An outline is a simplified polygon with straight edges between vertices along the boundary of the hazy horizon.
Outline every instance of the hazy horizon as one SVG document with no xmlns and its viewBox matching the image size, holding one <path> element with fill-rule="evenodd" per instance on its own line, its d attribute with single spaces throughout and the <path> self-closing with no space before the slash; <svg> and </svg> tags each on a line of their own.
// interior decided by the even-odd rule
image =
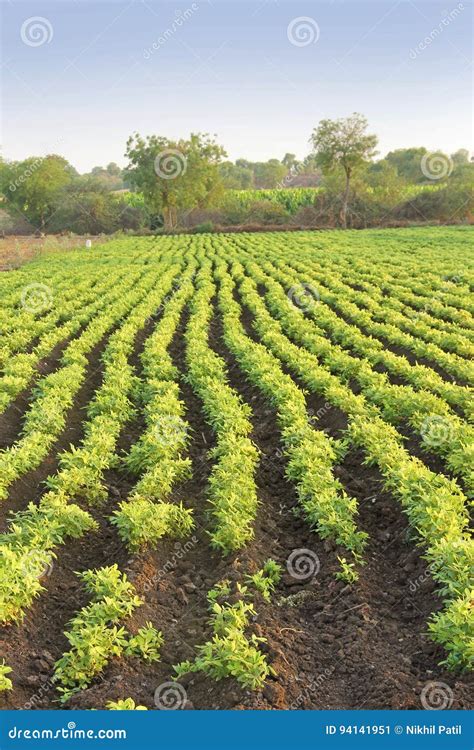
<svg viewBox="0 0 474 750">
<path fill-rule="evenodd" d="M 420 146 L 452 153 L 460 148 L 472 149 L 471 72 L 471 36 L 472 4 L 400 0 L 393 2 L 254 0 L 186 0 L 179 8 L 167 0 L 70 0 L 56 1 L 4 0 L 2 7 L 3 24 L 2 93 L 2 131 L 3 157 L 13 160 L 59 152 L 81 172 L 112 161 L 124 166 L 125 142 L 133 131 L 179 138 L 198 131 L 214 134 L 233 161 L 239 157 L 259 162 L 291 152 L 301 159 L 310 151 L 308 139 L 320 119 L 346 116 L 355 110 L 364 114 L 378 137 L 380 156 L 396 148 Z"/>
</svg>

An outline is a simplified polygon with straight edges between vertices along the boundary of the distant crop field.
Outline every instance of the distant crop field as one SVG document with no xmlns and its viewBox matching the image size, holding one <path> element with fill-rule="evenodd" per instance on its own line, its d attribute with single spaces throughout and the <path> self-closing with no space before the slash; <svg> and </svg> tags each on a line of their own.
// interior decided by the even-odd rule
<svg viewBox="0 0 474 750">
<path fill-rule="evenodd" d="M 0 420 L 0 703 L 3 708 L 177 708 L 277 709 L 426 708 L 434 684 L 447 708 L 472 708 L 474 550 L 470 527 L 474 481 L 473 401 L 472 396 L 474 333 L 472 228 L 457 228 L 206 235 L 114 239 L 106 244 L 47 255 L 1 275 Z"/>
<path fill-rule="evenodd" d="M 323 195 L 325 191 L 323 187 L 279 187 L 271 189 L 227 189 L 221 197 L 221 201 L 224 205 L 234 201 L 244 209 L 250 208 L 253 204 L 264 201 L 282 207 L 291 215 L 296 214 L 300 209 L 314 205 L 318 195 Z M 406 185 L 399 197 L 401 201 L 413 198 L 422 193 L 433 193 L 441 189 L 443 185 Z M 133 207 L 144 207 L 144 199 L 141 193 L 122 190 L 115 193 L 116 197 L 120 197 Z"/>
</svg>

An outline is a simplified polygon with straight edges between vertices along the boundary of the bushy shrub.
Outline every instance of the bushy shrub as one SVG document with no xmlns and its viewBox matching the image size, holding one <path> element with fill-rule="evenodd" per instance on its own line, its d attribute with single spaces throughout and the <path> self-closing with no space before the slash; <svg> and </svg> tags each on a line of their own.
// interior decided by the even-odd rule
<svg viewBox="0 0 474 750">
<path fill-rule="evenodd" d="M 255 222 L 265 224 L 282 224 L 289 223 L 291 217 L 288 211 L 283 206 L 268 200 L 262 200 L 250 204 L 247 214 L 246 222 Z"/>
<path fill-rule="evenodd" d="M 474 192 L 471 186 L 465 184 L 455 185 L 451 184 L 446 187 L 436 191 L 425 190 L 421 192 L 416 196 L 402 203 L 394 212 L 396 218 L 423 221 L 460 222 L 472 220 L 474 213 Z"/>
<path fill-rule="evenodd" d="M 195 232 L 193 233 L 210 233 L 214 232 L 214 225 L 212 221 L 206 221 L 194 227 L 193 231 Z"/>
<path fill-rule="evenodd" d="M 146 215 L 144 209 L 132 206 L 102 189 L 86 190 L 70 190 L 63 195 L 59 201 L 56 212 L 47 226 L 47 231 L 53 233 L 68 230 L 78 234 L 90 234 L 111 233 L 121 230 L 140 230 L 146 223 Z"/>
</svg>

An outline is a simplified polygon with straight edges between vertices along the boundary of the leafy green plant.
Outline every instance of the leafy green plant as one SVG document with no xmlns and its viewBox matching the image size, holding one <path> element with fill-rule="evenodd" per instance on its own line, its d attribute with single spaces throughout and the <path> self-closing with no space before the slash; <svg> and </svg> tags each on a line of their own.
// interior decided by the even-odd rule
<svg viewBox="0 0 474 750">
<path fill-rule="evenodd" d="M 164 641 L 162 633 L 154 628 L 151 622 L 147 622 L 145 627 L 140 628 L 137 633 L 129 638 L 128 645 L 126 649 L 126 654 L 132 656 L 137 656 L 147 662 L 155 662 L 160 660 L 160 649 Z"/>
<path fill-rule="evenodd" d="M 455 599 L 441 612 L 432 616 L 428 626 L 432 638 L 443 646 L 448 655 L 441 663 L 452 669 L 460 669 L 471 670 L 474 666 L 474 617 L 473 613 L 474 589 L 468 588 L 463 595 Z"/>
<path fill-rule="evenodd" d="M 81 610 L 71 621 L 65 635 L 71 647 L 55 664 L 54 680 L 62 696 L 60 701 L 65 702 L 75 693 L 87 687 L 93 678 L 100 673 L 113 656 L 120 656 L 130 646 L 125 628 L 116 626 L 119 621 L 129 616 L 142 603 L 135 593 L 134 587 L 120 571 L 116 565 L 95 570 L 89 570 L 79 575 L 92 597 L 92 602 Z M 143 639 L 139 639 L 140 643 L 148 641 L 146 634 Z"/>
<path fill-rule="evenodd" d="M 257 615 L 253 603 L 245 602 L 242 597 L 232 604 L 225 601 L 221 604 L 218 600 L 227 598 L 231 591 L 230 583 L 222 580 L 208 594 L 211 615 L 210 622 L 213 634 L 211 640 L 197 648 L 197 655 L 193 661 L 188 660 L 175 666 L 176 679 L 190 672 L 203 672 L 216 680 L 232 676 L 243 686 L 255 690 L 262 687 L 266 678 L 274 672 L 267 662 L 265 656 L 259 649 L 259 643 L 266 642 L 264 638 L 246 634 L 250 619 Z M 241 597 L 247 593 L 246 587 L 237 587 L 237 596 Z"/>
<path fill-rule="evenodd" d="M 132 502 L 125 502 L 120 504 L 119 508 L 111 519 L 112 523 L 117 526 L 121 538 L 127 543 L 131 550 L 135 551 L 146 546 L 155 546 L 159 539 L 166 535 L 176 538 L 181 538 L 187 535 L 193 528 L 192 512 L 184 508 L 182 504 L 176 505 L 168 503 L 154 503 L 144 498 L 134 498 Z"/>
<path fill-rule="evenodd" d="M 349 562 L 348 563 L 344 557 L 337 557 L 341 567 L 341 570 L 336 573 L 336 578 L 340 580 L 346 581 L 348 583 L 353 583 L 358 580 L 359 576 L 358 572 L 355 568 L 354 563 Z"/>
<path fill-rule="evenodd" d="M 196 279 L 197 291 L 192 299 L 190 316 L 185 334 L 186 344 L 187 379 L 201 400 L 206 418 L 216 435 L 216 446 L 208 453 L 213 462 L 209 483 L 209 499 L 214 527 L 211 533 L 211 544 L 225 553 L 229 553 L 243 547 L 253 536 L 253 525 L 258 505 L 255 474 L 259 459 L 258 450 L 248 436 L 252 430 L 249 407 L 243 403 L 236 391 L 228 385 L 225 363 L 209 346 L 209 328 L 212 311 L 212 299 L 215 293 L 215 287 L 212 281 L 210 262 L 204 257 Z"/>
<path fill-rule="evenodd" d="M 107 710 L 149 710 L 144 706 L 140 705 L 136 705 L 134 700 L 131 698 L 127 698 L 116 701 L 109 701 L 106 705 Z"/>
<path fill-rule="evenodd" d="M 0 691 L 11 690 L 13 687 L 12 681 L 6 676 L 13 671 L 11 668 L 5 664 L 4 659 L 0 664 Z"/>
<path fill-rule="evenodd" d="M 260 592 L 266 601 L 270 601 L 272 595 L 281 577 L 282 567 L 272 559 L 268 559 L 261 570 L 257 571 L 255 574 L 247 576 L 247 580 Z"/>
<path fill-rule="evenodd" d="M 322 431 L 313 429 L 306 407 L 304 394 L 287 374 L 282 371 L 280 363 L 263 344 L 254 342 L 246 335 L 240 320 L 240 307 L 233 296 L 234 281 L 226 271 L 224 262 L 218 262 L 217 275 L 220 281 L 219 296 L 219 305 L 223 315 L 225 340 L 247 376 L 276 408 L 285 452 L 288 459 L 287 477 L 296 483 L 300 502 L 310 523 L 315 526 L 323 538 L 331 537 L 351 551 L 359 562 L 366 543 L 367 534 L 356 529 L 357 500 L 348 497 L 339 481 L 333 475 L 333 466 L 338 459 L 332 440 Z M 288 350 L 285 337 L 280 333 L 278 324 L 266 313 L 255 285 L 248 279 L 243 279 L 241 287 L 245 301 L 252 311 L 259 312 L 255 324 L 260 334 L 264 333 L 264 342 L 271 341 L 280 353 L 280 344 Z M 242 275 L 241 268 L 236 262 L 233 267 L 236 276 Z M 302 357 L 303 353 L 294 347 Z"/>
</svg>

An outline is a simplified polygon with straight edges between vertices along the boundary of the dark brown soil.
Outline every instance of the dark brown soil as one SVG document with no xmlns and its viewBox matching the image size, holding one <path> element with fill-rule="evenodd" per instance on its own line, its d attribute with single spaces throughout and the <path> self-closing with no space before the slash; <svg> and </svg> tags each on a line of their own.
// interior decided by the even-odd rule
<svg viewBox="0 0 474 750">
<path fill-rule="evenodd" d="M 190 453 L 194 476 L 175 491 L 171 499 L 193 508 L 197 528 L 189 538 L 178 543 L 164 538 L 155 550 L 131 557 L 106 519 L 120 500 L 126 498 L 135 480 L 118 467 L 106 475 L 110 496 L 105 506 L 92 510 L 100 525 L 100 531 L 63 545 L 46 583 L 47 591 L 37 601 L 22 625 L 0 629 L 0 649 L 14 670 L 15 691 L 2 694 L 3 708 L 57 708 L 57 693 L 51 681 L 54 661 L 68 648 L 63 632 L 72 614 L 88 600 L 74 572 L 115 562 L 127 573 L 145 602 L 125 625 L 133 632 L 148 620 L 163 632 L 165 640 L 160 663 L 148 665 L 133 658 L 114 659 L 92 685 L 69 701 L 67 708 L 103 708 L 108 701 L 128 697 L 153 709 L 155 690 L 173 677 L 173 665 L 194 655 L 196 646 L 210 638 L 206 593 L 221 578 L 241 581 L 270 557 L 281 563 L 285 573 L 271 604 L 256 596 L 257 618 L 250 629 L 268 640 L 262 647 L 276 672 L 261 691 L 249 692 L 229 678 L 218 683 L 200 674 L 180 678 L 186 709 L 237 709 L 421 708 L 420 692 L 430 679 L 445 682 L 453 691 L 453 708 L 472 708 L 472 680 L 448 673 L 437 665 L 444 653 L 426 637 L 426 620 L 441 606 L 432 580 L 409 532 L 406 518 L 396 500 L 382 490 L 381 477 L 375 469 L 363 466 L 361 453 L 350 452 L 335 472 L 349 494 L 359 499 L 359 524 L 370 536 L 359 581 L 351 586 L 335 579 L 340 551 L 330 542 L 321 540 L 300 514 L 295 489 L 285 478 L 285 464 L 276 416 L 260 393 L 246 380 L 223 341 L 220 321 L 213 321 L 210 344 L 227 362 L 230 383 L 252 407 L 253 439 L 262 454 L 257 476 L 260 504 L 255 526 L 255 538 L 239 553 L 224 558 L 210 547 L 208 534 L 209 522 L 206 489 L 212 465 L 207 455 L 215 440 L 203 417 L 202 405 L 185 379 L 181 376 L 181 390 L 191 431 Z M 343 413 L 326 407 L 317 396 L 308 396 L 308 406 L 316 417 L 314 426 L 337 438 L 347 425 Z M 309 550 L 319 558 L 320 567 L 316 577 L 300 581 L 287 573 L 286 563 L 293 550 Z M 123 430 L 117 450 L 126 452 L 144 429 L 141 413 Z M 183 376 L 186 370 L 184 359 L 184 319 L 170 350 Z M 138 355 L 148 330 L 138 338 L 134 358 L 139 371 Z"/>
</svg>

